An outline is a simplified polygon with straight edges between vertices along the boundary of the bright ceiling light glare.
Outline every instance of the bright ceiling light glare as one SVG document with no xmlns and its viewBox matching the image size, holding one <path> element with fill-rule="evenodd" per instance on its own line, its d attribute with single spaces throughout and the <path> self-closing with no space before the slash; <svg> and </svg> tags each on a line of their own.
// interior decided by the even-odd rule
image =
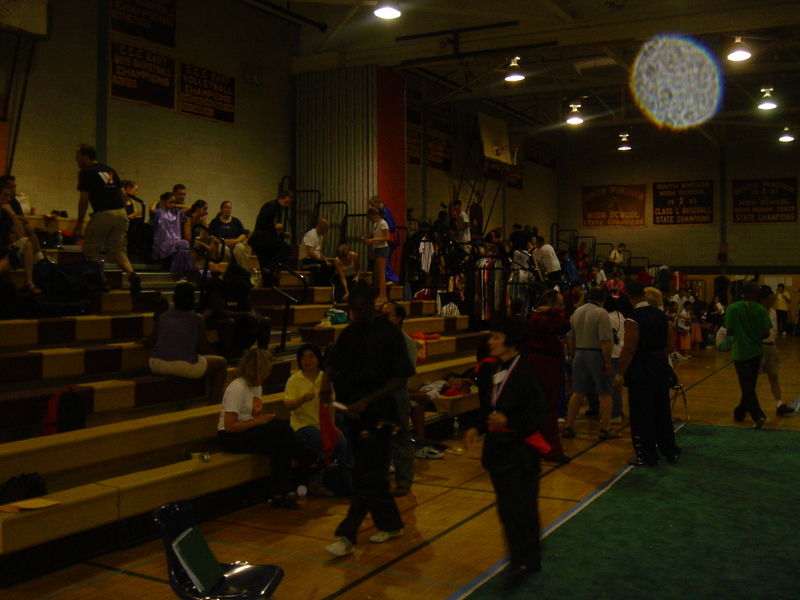
<svg viewBox="0 0 800 600">
<path fill-rule="evenodd" d="M 747 46 L 742 42 L 742 38 L 737 36 L 733 45 L 727 57 L 728 60 L 734 62 L 740 62 L 749 59 L 752 55 Z"/>
<path fill-rule="evenodd" d="M 380 0 L 377 5 L 374 14 L 378 17 L 384 19 L 395 19 L 401 16 L 401 13 L 399 3 L 391 0 Z"/>
<path fill-rule="evenodd" d="M 620 134 L 621 142 L 618 148 L 619 151 L 628 151 L 632 149 L 629 143 L 628 138 L 629 134 L 625 133 Z"/>
<path fill-rule="evenodd" d="M 520 57 L 514 57 L 511 61 L 506 71 L 505 81 L 510 82 L 517 82 L 525 79 L 525 76 L 522 72 L 518 62 L 520 59 Z"/>
<path fill-rule="evenodd" d="M 795 139 L 793 134 L 788 127 L 784 127 L 784 129 L 779 139 L 780 142 L 787 143 L 791 142 Z"/>
<path fill-rule="evenodd" d="M 758 106 L 759 109 L 764 110 L 772 110 L 778 107 L 774 100 L 771 96 L 772 88 L 766 87 L 761 89 L 763 96 Z"/>
<path fill-rule="evenodd" d="M 583 124 L 584 120 L 579 110 L 578 110 L 581 105 L 577 103 L 573 103 L 575 104 L 570 104 L 571 110 L 566 120 L 567 124 L 576 125 Z"/>
<path fill-rule="evenodd" d="M 712 53 L 698 41 L 682 36 L 664 35 L 655 37 L 643 45 L 637 57 L 631 74 L 630 87 L 637 104 L 648 119 L 659 126 L 679 130 L 696 126 L 711 119 L 717 113 L 723 94 L 721 71 Z"/>
</svg>

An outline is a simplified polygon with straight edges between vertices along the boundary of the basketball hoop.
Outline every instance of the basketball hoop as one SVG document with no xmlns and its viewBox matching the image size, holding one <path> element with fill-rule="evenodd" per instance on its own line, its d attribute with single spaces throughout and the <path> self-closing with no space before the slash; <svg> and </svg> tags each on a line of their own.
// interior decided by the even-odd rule
<svg viewBox="0 0 800 600">
<path fill-rule="evenodd" d="M 493 153 L 503 162 L 510 163 L 508 164 L 516 165 L 518 161 L 516 161 L 519 148 L 519 145 L 508 145 L 504 146 L 493 148 Z M 506 161 L 501 157 L 506 156 Z"/>
</svg>

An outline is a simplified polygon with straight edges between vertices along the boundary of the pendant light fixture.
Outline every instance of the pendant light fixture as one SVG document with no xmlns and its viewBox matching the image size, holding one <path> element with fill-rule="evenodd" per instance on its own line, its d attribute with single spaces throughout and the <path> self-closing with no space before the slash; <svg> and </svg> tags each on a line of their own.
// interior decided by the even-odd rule
<svg viewBox="0 0 800 600">
<path fill-rule="evenodd" d="M 761 89 L 763 96 L 758 106 L 759 109 L 764 110 L 772 110 L 778 107 L 771 95 L 773 88 L 769 87 L 765 87 Z"/>
<path fill-rule="evenodd" d="M 576 125 L 583 124 L 584 120 L 579 110 L 581 103 L 574 103 L 570 104 L 571 110 L 566 120 L 567 124 Z"/>
<path fill-rule="evenodd" d="M 750 58 L 753 55 L 747 45 L 743 43 L 741 37 L 737 36 L 733 45 L 730 49 L 727 57 L 729 61 L 736 62 L 744 61 Z"/>
<path fill-rule="evenodd" d="M 787 143 L 794 141 L 795 137 L 787 125 L 787 127 L 785 127 L 779 139 L 780 142 Z"/>
<path fill-rule="evenodd" d="M 619 151 L 628 151 L 632 149 L 628 140 L 629 134 L 627 133 L 620 133 L 621 142 L 618 148 Z"/>
<path fill-rule="evenodd" d="M 379 0 L 373 13 L 378 17 L 384 19 L 395 19 L 401 16 L 401 13 L 399 3 L 393 0 Z"/>
<path fill-rule="evenodd" d="M 520 59 L 520 57 L 514 57 L 509 65 L 506 70 L 505 81 L 510 82 L 515 82 L 520 81 L 525 79 L 525 75 L 523 74 L 518 62 Z"/>
</svg>

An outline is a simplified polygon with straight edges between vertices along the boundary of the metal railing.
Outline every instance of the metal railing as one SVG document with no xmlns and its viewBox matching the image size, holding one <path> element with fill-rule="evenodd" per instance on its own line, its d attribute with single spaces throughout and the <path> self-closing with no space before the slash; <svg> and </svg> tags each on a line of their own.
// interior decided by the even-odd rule
<svg viewBox="0 0 800 600">
<path fill-rule="evenodd" d="M 285 292 L 275 285 L 271 288 L 285 300 L 284 311 L 284 315 L 281 334 L 281 342 L 278 351 L 283 352 L 286 350 L 286 344 L 288 332 L 289 312 L 291 304 L 295 305 L 304 304 L 308 295 L 308 283 L 305 277 L 284 264 L 279 264 L 280 268 L 284 268 L 289 273 L 300 281 L 303 287 L 303 293 L 301 299 L 297 299 Z"/>
</svg>

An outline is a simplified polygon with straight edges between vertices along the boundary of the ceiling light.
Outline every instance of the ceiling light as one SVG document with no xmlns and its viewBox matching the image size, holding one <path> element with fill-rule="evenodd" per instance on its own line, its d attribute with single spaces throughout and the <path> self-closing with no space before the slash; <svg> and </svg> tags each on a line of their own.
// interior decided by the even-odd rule
<svg viewBox="0 0 800 600">
<path fill-rule="evenodd" d="M 623 134 L 620 134 L 621 140 L 620 147 L 619 145 L 618 150 L 623 151 L 627 151 L 631 150 L 631 147 L 629 143 L 628 138 L 629 134 L 625 133 L 621 133 Z"/>
<path fill-rule="evenodd" d="M 584 120 L 581 114 L 578 109 L 582 105 L 578 103 L 573 103 L 575 104 L 570 104 L 571 110 L 566 121 L 568 124 L 575 125 L 581 124 Z"/>
<path fill-rule="evenodd" d="M 522 72 L 519 66 L 518 62 L 520 59 L 520 57 L 514 57 L 511 61 L 506 71 L 505 81 L 510 82 L 515 82 L 520 81 L 525 79 L 525 76 Z"/>
<path fill-rule="evenodd" d="M 727 56 L 728 60 L 735 62 L 738 62 L 746 60 L 750 58 L 752 54 L 748 47 L 743 43 L 741 37 L 737 36 L 734 44 L 731 48 Z"/>
<path fill-rule="evenodd" d="M 759 109 L 766 110 L 771 110 L 777 108 L 777 104 L 775 102 L 771 97 L 772 88 L 765 87 L 760 90 L 764 94 L 762 99 L 758 106 Z"/>
<path fill-rule="evenodd" d="M 384 19 L 394 19 L 400 17 L 401 15 L 400 7 L 398 2 L 391 0 L 380 0 L 375 8 L 374 13 L 377 17 Z"/>
<path fill-rule="evenodd" d="M 784 129 L 778 141 L 786 143 L 791 142 L 795 139 L 793 134 L 788 127 L 784 127 Z"/>
</svg>

